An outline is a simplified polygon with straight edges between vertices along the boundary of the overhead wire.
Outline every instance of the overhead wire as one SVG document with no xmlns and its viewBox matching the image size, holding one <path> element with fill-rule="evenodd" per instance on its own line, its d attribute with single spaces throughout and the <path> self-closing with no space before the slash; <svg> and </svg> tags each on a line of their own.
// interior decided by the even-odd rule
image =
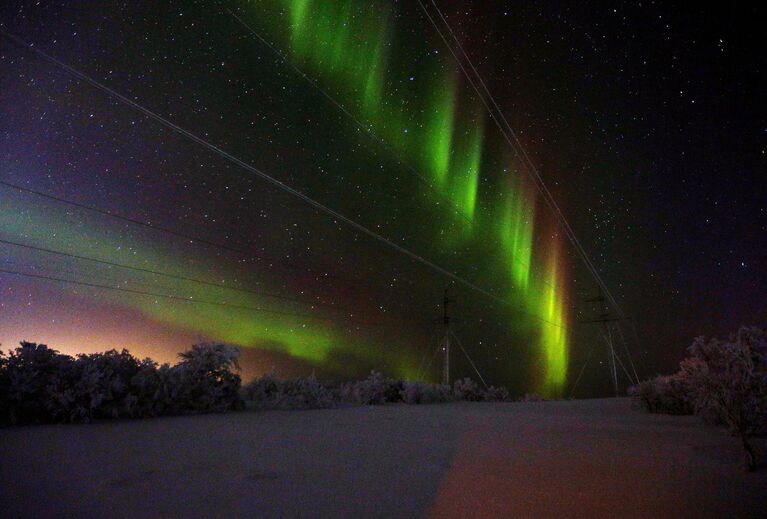
<svg viewBox="0 0 767 519">
<path fill-rule="evenodd" d="M 336 322 L 351 322 L 363 326 L 378 326 L 380 323 L 373 323 L 354 321 L 350 318 L 346 319 L 334 318 L 310 314 L 284 311 L 231 303 L 163 293 L 146 291 L 75 280 L 68 279 L 1 268 L 0 273 L 36 279 L 59 282 L 87 287 L 161 298 L 199 304 L 213 305 L 257 312 L 316 320 Z"/>
<path fill-rule="evenodd" d="M 0 244 L 8 245 L 36 251 L 109 266 L 178 280 L 192 282 L 197 284 L 215 287 L 238 292 L 247 293 L 263 297 L 277 299 L 312 306 L 318 306 L 330 308 L 337 311 L 353 311 L 352 309 L 328 303 L 295 298 L 272 292 L 262 291 L 214 282 L 204 280 L 187 276 L 173 274 L 143 267 L 138 267 L 91 257 L 12 241 L 0 238 Z"/>
<path fill-rule="evenodd" d="M 461 343 L 461 342 L 455 334 L 452 334 L 458 343 L 459 347 L 464 354 L 477 375 L 484 386 L 486 390 L 489 390 L 490 388 L 483 377 L 471 358 L 468 353 L 464 348 Z"/>
<path fill-rule="evenodd" d="M 251 256 L 259 260 L 275 264 L 281 269 L 313 273 L 325 278 L 330 278 L 348 281 L 342 277 L 303 266 L 298 266 L 291 262 L 286 262 L 283 257 L 278 259 L 260 253 L 256 251 L 239 249 L 203 239 L 165 227 L 128 217 L 94 206 L 85 204 L 32 189 L 5 181 L 0 180 L 0 186 L 47 199 L 105 216 L 110 217 L 157 231 L 183 238 L 190 241 L 207 245 L 244 256 Z M 355 281 L 362 281 L 356 277 Z"/>
<path fill-rule="evenodd" d="M 117 213 L 52 195 L 35 190 L 26 187 L 0 180 L 0 186 L 7 188 L 16 190 L 86 210 L 143 227 L 173 235 L 190 241 L 210 246 L 231 252 L 242 254 L 243 250 L 190 235 L 168 228 L 122 215 Z"/>
<path fill-rule="evenodd" d="M 594 349 L 593 343 L 590 343 L 586 358 L 572 387 L 568 395 L 568 399 L 572 397 L 575 391 L 578 386 L 580 380 L 590 359 Z"/>
<path fill-rule="evenodd" d="M 633 360 L 629 350 L 622 328 L 619 325 L 616 327 L 625 351 L 627 355 L 628 362 L 634 375 L 634 379 L 635 383 L 639 383 L 640 379 L 638 374 Z"/>
</svg>

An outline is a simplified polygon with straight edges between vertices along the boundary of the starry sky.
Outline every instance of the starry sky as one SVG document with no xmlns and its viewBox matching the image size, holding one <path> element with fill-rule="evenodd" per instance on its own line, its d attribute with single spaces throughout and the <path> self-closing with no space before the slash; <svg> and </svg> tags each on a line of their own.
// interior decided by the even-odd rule
<svg viewBox="0 0 767 519">
<path fill-rule="evenodd" d="M 611 389 L 599 323 L 598 287 L 538 190 L 529 168 L 506 139 L 432 22 L 460 43 L 628 320 L 612 331 L 628 372 L 627 347 L 641 377 L 674 368 L 692 338 L 767 320 L 767 183 L 764 179 L 767 126 L 761 95 L 765 87 L 763 48 L 757 24 L 765 12 L 736 3 L 706 9 L 641 2 L 362 1 L 266 0 L 250 2 L 4 2 L 0 14 L 0 43 L 0 341 L 6 348 L 21 340 L 44 342 L 69 354 L 123 347 L 165 362 L 194 341 L 221 340 L 242 346 L 245 378 L 275 369 L 285 376 L 311 373 L 337 378 L 362 376 L 371 369 L 404 378 L 438 379 L 439 359 L 435 357 L 443 294 L 448 289 L 453 327 L 462 347 L 489 383 L 507 385 L 512 391 L 581 396 L 607 394 Z M 467 356 L 453 348 L 453 377 L 475 375 Z"/>
</svg>

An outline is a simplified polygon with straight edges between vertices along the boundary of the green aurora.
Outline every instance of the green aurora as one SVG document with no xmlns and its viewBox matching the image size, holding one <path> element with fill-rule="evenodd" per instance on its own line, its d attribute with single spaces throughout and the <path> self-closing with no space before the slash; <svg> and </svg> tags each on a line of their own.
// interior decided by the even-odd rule
<svg viewBox="0 0 767 519">
<path fill-rule="evenodd" d="M 294 65 L 305 71 L 320 85 L 338 92 L 341 103 L 364 123 L 374 135 L 397 153 L 403 162 L 417 166 L 429 183 L 423 194 L 427 199 L 434 190 L 463 220 L 456 235 L 444 243 L 449 246 L 489 238 L 500 245 L 498 270 L 508 273 L 507 298 L 541 319 L 536 320 L 543 361 L 543 373 L 537 390 L 548 395 L 560 394 L 566 382 L 568 353 L 565 307 L 565 274 L 557 238 L 538 241 L 538 253 L 534 251 L 535 236 L 550 234 L 545 223 L 536 228 L 535 197 L 519 174 L 503 174 L 511 178 L 500 203 L 488 204 L 492 226 L 478 224 L 482 180 L 490 176 L 485 159 L 485 118 L 466 86 L 458 81 L 457 66 L 446 57 L 449 53 L 427 52 L 429 60 L 418 64 L 429 73 L 428 92 L 412 92 L 408 84 L 395 79 L 403 74 L 393 62 L 398 50 L 397 35 L 388 6 L 382 2 L 298 0 L 273 1 L 268 7 L 245 5 L 244 12 L 251 17 L 267 15 L 272 37 L 279 41 Z M 533 266 L 546 264 L 544 276 L 534 276 Z"/>
</svg>

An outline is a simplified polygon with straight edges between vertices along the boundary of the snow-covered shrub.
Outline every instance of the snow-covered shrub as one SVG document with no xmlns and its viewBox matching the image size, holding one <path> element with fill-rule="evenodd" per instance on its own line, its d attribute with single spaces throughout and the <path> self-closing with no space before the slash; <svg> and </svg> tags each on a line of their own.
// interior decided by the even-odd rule
<svg viewBox="0 0 767 519">
<path fill-rule="evenodd" d="M 343 400 L 363 405 L 379 405 L 387 402 L 387 395 L 391 395 L 391 386 L 394 381 L 388 380 L 379 373 L 372 370 L 370 374 L 365 380 L 348 382 L 342 385 L 340 394 Z"/>
<path fill-rule="evenodd" d="M 658 413 L 682 415 L 692 414 L 694 410 L 688 383 L 684 378 L 678 374 L 669 376 L 661 376 L 641 382 L 628 388 L 628 393 L 642 408 L 651 413 Z"/>
<path fill-rule="evenodd" d="M 132 380 L 141 370 L 141 362 L 124 349 L 120 352 L 113 350 L 102 353 L 78 355 L 74 362 L 69 363 L 49 387 L 50 394 L 48 404 L 54 421 L 72 422 L 87 421 L 98 418 L 110 418 L 133 417 L 137 415 L 138 396 L 133 393 Z"/>
<path fill-rule="evenodd" d="M 386 379 L 386 386 L 384 394 L 385 401 L 389 403 L 403 402 L 402 391 L 405 386 L 405 381 L 401 380 L 391 379 Z"/>
<path fill-rule="evenodd" d="M 89 422 L 93 414 L 89 394 L 78 387 L 83 377 L 83 364 L 71 358 L 70 362 L 63 363 L 59 370 L 50 377 L 46 390 L 46 396 L 45 403 L 48 414 L 45 421 L 66 422 Z M 95 378 L 95 374 L 91 373 L 91 378 Z"/>
<path fill-rule="evenodd" d="M 315 376 L 298 378 L 291 380 L 279 380 L 273 372 L 255 380 L 243 387 L 243 398 L 248 406 L 260 409 L 310 409 L 327 408 L 333 406 L 334 402 L 333 394 L 326 386 L 316 380 Z"/>
<path fill-rule="evenodd" d="M 445 402 L 453 401 L 453 394 L 449 385 L 433 384 L 417 381 L 408 382 L 403 382 L 403 386 L 400 392 L 400 399 L 407 404 L 423 404 Z"/>
<path fill-rule="evenodd" d="M 471 379 L 467 377 L 467 378 L 456 380 L 453 386 L 453 390 L 456 400 L 473 401 L 480 401 L 484 398 L 482 392 L 476 383 Z"/>
<path fill-rule="evenodd" d="M 51 421 L 51 414 L 49 408 L 49 388 L 72 361 L 72 357 L 60 353 L 42 344 L 22 342 L 19 347 L 2 356 L 2 372 L 0 376 L 0 401 L 3 405 L 0 409 L 0 421 L 11 424 L 22 423 L 35 423 Z"/>
<path fill-rule="evenodd" d="M 332 393 L 326 386 L 321 383 L 313 376 L 293 379 L 285 382 L 283 386 L 283 392 L 284 396 L 281 405 L 282 408 L 296 409 L 311 409 L 328 408 L 334 406 L 334 401 Z"/>
<path fill-rule="evenodd" d="M 237 408 L 240 403 L 240 377 L 231 370 L 237 369 L 237 349 L 229 346 L 210 344 L 196 345 L 190 350 L 181 354 L 181 363 L 171 367 L 166 364 L 159 366 L 149 359 L 139 360 L 131 355 L 127 350 L 81 355 L 76 358 L 60 354 L 44 345 L 22 342 L 20 346 L 6 355 L 0 352 L 0 423 L 76 422 L 89 421 L 95 419 L 149 416 L 188 411 L 219 411 Z"/>
<path fill-rule="evenodd" d="M 755 453 L 750 442 L 751 436 L 767 434 L 767 333 L 762 329 L 751 327 L 743 327 L 727 340 L 697 338 L 688 350 L 690 357 L 682 361 L 679 375 L 688 386 L 696 413 L 711 417 L 727 425 L 731 433 L 739 438 L 745 454 L 747 468 L 752 471 L 756 465 Z"/>
<path fill-rule="evenodd" d="M 238 359 L 239 348 L 223 344 L 204 343 L 195 345 L 189 350 L 180 354 L 181 362 L 170 368 L 167 373 L 162 373 L 161 382 L 165 382 L 166 390 L 170 391 L 169 400 L 177 411 L 224 411 L 238 408 L 241 404 L 240 395 L 241 378 L 233 370 L 239 369 Z"/>
<path fill-rule="evenodd" d="M 278 378 L 274 372 L 265 374 L 259 378 L 253 380 L 242 388 L 242 396 L 244 401 L 251 404 L 259 408 L 273 408 L 277 406 L 284 396 L 283 386 L 284 382 Z"/>
<path fill-rule="evenodd" d="M 8 362 L 8 358 L 1 349 L 0 352 L 0 425 L 10 422 L 10 417 L 8 416 L 8 411 L 10 407 L 9 396 L 9 380 L 7 366 Z"/>
<path fill-rule="evenodd" d="M 767 333 L 760 328 L 743 327 L 727 340 L 697 338 L 688 350 L 689 357 L 682 361 L 680 371 L 672 376 L 658 377 L 630 388 L 629 392 L 647 411 L 680 414 L 696 413 L 709 423 L 725 424 L 733 434 L 739 438 L 744 451 L 747 467 L 752 470 L 756 465 L 755 454 L 750 442 L 750 437 L 767 434 Z"/>
<path fill-rule="evenodd" d="M 655 379 L 648 379 L 628 387 L 627 392 L 628 396 L 630 396 L 638 407 L 650 413 L 655 413 L 658 408 L 658 395 L 656 389 Z"/>
<path fill-rule="evenodd" d="M 415 404 L 430 403 L 433 401 L 429 398 L 430 394 L 431 384 L 419 381 L 409 381 L 404 384 L 404 386 L 401 392 L 401 400 L 407 404 Z"/>
<path fill-rule="evenodd" d="M 172 411 L 173 407 L 167 396 L 167 374 L 171 370 L 168 364 L 159 365 L 153 360 L 146 358 L 139 361 L 138 370 L 131 380 L 131 395 L 135 398 L 134 411 L 134 417 L 151 417 L 163 415 Z"/>
<path fill-rule="evenodd" d="M 502 386 L 497 387 L 491 386 L 482 392 L 482 400 L 490 402 L 503 402 L 509 400 L 509 393 L 508 389 Z"/>
</svg>

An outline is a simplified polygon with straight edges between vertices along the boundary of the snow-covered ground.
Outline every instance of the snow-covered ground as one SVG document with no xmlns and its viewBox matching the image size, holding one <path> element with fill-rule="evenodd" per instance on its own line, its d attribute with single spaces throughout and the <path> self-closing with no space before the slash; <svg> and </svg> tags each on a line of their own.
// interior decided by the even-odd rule
<svg viewBox="0 0 767 519">
<path fill-rule="evenodd" d="M 395 405 L 310 411 L 240 413 L 178 417 L 69 426 L 35 426 L 0 430 L 0 515 L 4 517 L 152 518 L 169 517 L 377 517 L 394 518 L 417 517 L 641 517 L 648 518 L 767 517 L 767 469 L 763 461 L 758 473 L 744 473 L 737 444 L 722 429 L 703 426 L 697 418 L 651 415 L 631 410 L 627 399 L 527 403 L 466 403 L 415 406 Z"/>
</svg>

